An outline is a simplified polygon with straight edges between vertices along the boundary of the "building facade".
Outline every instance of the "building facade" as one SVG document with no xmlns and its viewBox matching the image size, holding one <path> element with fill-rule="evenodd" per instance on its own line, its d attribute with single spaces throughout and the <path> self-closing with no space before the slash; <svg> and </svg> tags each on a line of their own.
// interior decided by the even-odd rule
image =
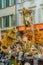
<svg viewBox="0 0 43 65">
<path fill-rule="evenodd" d="M 21 15 L 19 10 L 23 8 L 23 7 L 27 8 L 31 8 L 33 11 L 33 23 L 36 24 L 43 24 L 43 0 L 38 1 L 40 0 L 0 0 L 0 40 L 1 40 L 1 36 L 3 36 L 2 32 L 1 31 L 5 31 L 12 28 L 12 27 L 17 26 L 23 26 L 24 25 L 23 16 Z"/>
<path fill-rule="evenodd" d="M 18 0 L 17 3 L 17 22 L 18 20 L 17 24 L 20 25 L 18 26 L 23 25 L 23 21 L 20 14 L 19 10 L 23 8 L 24 7 L 28 9 L 29 8 L 31 8 L 33 11 L 33 23 L 36 24 L 42 24 L 43 22 L 43 0 L 38 1 L 40 0 Z M 19 16 L 19 17 L 18 18 L 18 16 Z"/>
<path fill-rule="evenodd" d="M 33 20 L 34 24 L 39 24 L 43 23 L 43 0 L 38 1 L 40 0 L 0 0 L 0 28 L 3 29 L 12 27 L 16 25 L 17 26 L 23 26 L 24 24 L 23 19 L 23 15 L 22 17 L 19 11 L 21 9 L 24 7 L 27 8 L 31 8 L 33 11 Z"/>
<path fill-rule="evenodd" d="M 2 29 L 11 27 L 15 25 L 15 10 L 16 0 L 0 0 L 0 28 Z"/>
</svg>

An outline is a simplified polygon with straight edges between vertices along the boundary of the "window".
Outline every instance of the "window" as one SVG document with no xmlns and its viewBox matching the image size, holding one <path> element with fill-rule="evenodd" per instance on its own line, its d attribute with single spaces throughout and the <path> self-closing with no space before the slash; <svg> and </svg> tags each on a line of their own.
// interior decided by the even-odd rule
<svg viewBox="0 0 43 65">
<path fill-rule="evenodd" d="M 5 23 L 6 19 L 6 17 L 3 17 L 3 27 L 6 27 Z"/>
<path fill-rule="evenodd" d="M 11 0 L 11 5 L 14 5 L 14 0 Z"/>
<path fill-rule="evenodd" d="M 41 13 L 40 11 L 41 15 L 41 19 L 40 23 L 43 23 L 43 6 L 41 9 Z"/>
<path fill-rule="evenodd" d="M 5 21 L 6 27 L 9 27 L 9 16 L 6 16 L 6 23 Z"/>
<path fill-rule="evenodd" d="M 0 16 L 0 28 L 2 28 L 2 18 Z"/>
<path fill-rule="evenodd" d="M 38 22 L 40 25 L 41 21 L 41 11 L 39 7 L 38 12 Z"/>
<path fill-rule="evenodd" d="M 9 6 L 10 2 L 10 0 L 2 0 L 3 7 L 2 5 L 3 9 L 4 8 Z"/>
<path fill-rule="evenodd" d="M 0 4 L 1 2 L 2 1 L 2 6 L 3 8 L 14 5 L 16 4 L 16 0 L 4 0 L 0 0 Z M 0 6 L 1 8 L 1 4 Z"/>
<path fill-rule="evenodd" d="M 1 7 L 5 8 L 6 6 L 6 0 L 2 0 L 3 6 Z"/>
<path fill-rule="evenodd" d="M 14 5 L 16 5 L 16 0 L 14 0 Z"/>
<path fill-rule="evenodd" d="M 17 17 L 16 26 L 23 26 L 24 24 L 24 22 L 23 15 L 22 15 L 19 13 L 17 13 Z"/>
<path fill-rule="evenodd" d="M 16 4 L 16 0 L 11 0 L 11 5 L 15 5 Z"/>
<path fill-rule="evenodd" d="M 11 26 L 14 26 L 15 24 L 15 15 L 11 15 Z"/>
<path fill-rule="evenodd" d="M 2 7 L 2 0 L 0 0 L 0 10 Z"/>
<path fill-rule="evenodd" d="M 6 7 L 10 6 L 9 5 L 9 0 L 6 0 Z"/>
<path fill-rule="evenodd" d="M 9 16 L 5 16 L 7 17 L 3 17 L 3 23 L 4 27 L 9 27 Z"/>
</svg>

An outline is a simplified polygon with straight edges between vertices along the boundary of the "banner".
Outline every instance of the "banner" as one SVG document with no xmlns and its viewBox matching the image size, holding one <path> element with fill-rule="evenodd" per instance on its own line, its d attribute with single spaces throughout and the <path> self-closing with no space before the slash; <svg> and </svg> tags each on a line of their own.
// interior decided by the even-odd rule
<svg viewBox="0 0 43 65">
<path fill-rule="evenodd" d="M 31 30 L 31 27 L 19 26 L 18 29 L 18 31 L 24 31 L 26 29 L 27 30 Z M 34 27 L 34 29 L 38 29 L 36 28 L 41 29 L 43 30 L 43 24 L 35 24 Z"/>
</svg>

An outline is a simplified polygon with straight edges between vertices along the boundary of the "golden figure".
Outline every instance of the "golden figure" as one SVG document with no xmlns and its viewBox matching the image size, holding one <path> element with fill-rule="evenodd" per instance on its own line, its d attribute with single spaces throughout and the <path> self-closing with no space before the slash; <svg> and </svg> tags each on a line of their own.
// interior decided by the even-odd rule
<svg viewBox="0 0 43 65">
<path fill-rule="evenodd" d="M 20 10 L 22 12 L 20 12 L 23 16 L 24 21 L 25 25 L 29 26 L 30 24 L 31 21 L 32 23 L 32 16 L 31 15 L 32 11 L 33 10 L 24 8 Z"/>
</svg>

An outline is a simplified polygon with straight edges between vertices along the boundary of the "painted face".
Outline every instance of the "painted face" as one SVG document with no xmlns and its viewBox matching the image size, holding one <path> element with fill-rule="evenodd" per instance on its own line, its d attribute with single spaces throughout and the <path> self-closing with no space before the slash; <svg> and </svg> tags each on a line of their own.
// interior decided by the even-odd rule
<svg viewBox="0 0 43 65">
<path fill-rule="evenodd" d="M 28 39 L 25 35 L 23 38 L 23 42 L 24 40 L 26 42 Z"/>
</svg>

